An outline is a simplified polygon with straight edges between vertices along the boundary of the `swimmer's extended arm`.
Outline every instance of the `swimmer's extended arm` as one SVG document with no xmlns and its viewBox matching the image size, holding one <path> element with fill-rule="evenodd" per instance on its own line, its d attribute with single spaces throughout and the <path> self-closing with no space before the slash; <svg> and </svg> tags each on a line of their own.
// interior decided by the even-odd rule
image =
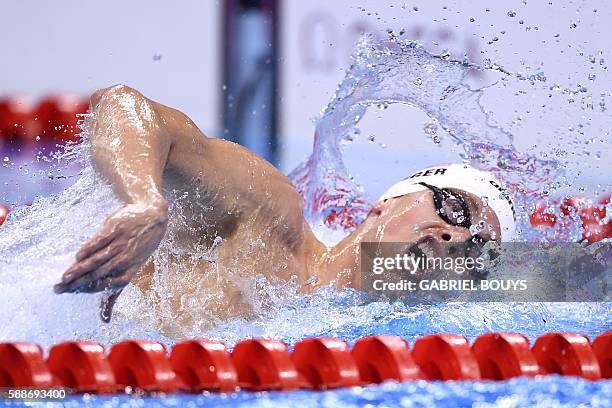
<svg viewBox="0 0 612 408">
<path fill-rule="evenodd" d="M 63 274 L 61 282 L 54 287 L 57 293 L 78 291 L 83 292 L 94 292 L 110 289 L 115 290 L 106 303 L 110 309 L 121 289 L 130 282 L 144 262 L 157 247 L 166 230 L 168 215 L 167 204 L 162 193 L 163 171 L 172 142 L 158 113 L 150 102 L 137 92 L 126 87 L 114 87 L 96 92 L 92 97 L 90 110 L 92 115 L 89 131 L 91 147 L 91 156 L 95 166 L 112 184 L 118 196 L 126 205 L 108 218 L 103 226 L 77 253 L 75 263 Z M 110 310 L 104 318 L 110 318 Z"/>
<path fill-rule="evenodd" d="M 151 101 L 135 90 L 125 86 L 116 86 L 96 92 L 91 99 L 90 140 L 94 165 L 112 184 L 119 197 L 127 204 L 108 218 L 104 225 L 78 252 L 76 262 L 63 274 L 61 283 L 55 286 L 56 292 L 94 292 L 111 289 L 118 293 L 135 275 L 145 261 L 157 247 L 165 232 L 168 219 L 167 204 L 162 193 L 163 175 L 169 172 L 197 185 L 212 202 L 213 211 L 207 214 L 208 220 L 222 229 L 230 213 L 232 221 L 257 209 L 265 209 L 264 213 L 272 219 L 281 219 L 287 230 L 300 234 L 306 224 L 302 215 L 301 200 L 288 178 L 263 159 L 242 146 L 222 140 L 207 138 L 187 116 L 176 110 Z M 109 318 L 116 295 L 111 297 L 103 311 L 103 318 Z"/>
</svg>

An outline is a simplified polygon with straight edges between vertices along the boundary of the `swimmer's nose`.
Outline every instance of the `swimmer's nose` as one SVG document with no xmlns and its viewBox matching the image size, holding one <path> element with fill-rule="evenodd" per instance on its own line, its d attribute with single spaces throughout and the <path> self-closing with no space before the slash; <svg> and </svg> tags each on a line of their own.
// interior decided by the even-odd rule
<svg viewBox="0 0 612 408">
<path fill-rule="evenodd" d="M 434 235 L 440 243 L 444 243 L 465 242 L 471 238 L 471 233 L 468 229 L 461 227 L 454 227 L 445 225 L 437 228 Z"/>
<path fill-rule="evenodd" d="M 451 257 L 462 256 L 465 252 L 464 244 L 471 238 L 471 234 L 469 230 L 462 227 L 445 226 L 438 229 L 433 233 L 440 247 L 440 256 L 445 257 Z"/>
<path fill-rule="evenodd" d="M 419 225 L 419 229 L 422 231 L 421 239 L 426 240 L 431 242 L 434 241 L 438 244 L 457 243 L 463 243 L 472 238 L 471 232 L 467 228 L 454 226 L 450 225 L 442 220 L 437 221 L 432 221 Z"/>
</svg>

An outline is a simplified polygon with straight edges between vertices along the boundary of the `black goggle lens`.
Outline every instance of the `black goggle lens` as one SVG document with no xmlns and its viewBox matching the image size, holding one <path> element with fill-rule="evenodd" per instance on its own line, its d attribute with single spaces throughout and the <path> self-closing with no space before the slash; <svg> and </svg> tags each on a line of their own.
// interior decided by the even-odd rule
<svg viewBox="0 0 612 408">
<path fill-rule="evenodd" d="M 437 214 L 447 223 L 453 226 L 456 226 L 468 228 L 471 226 L 471 215 L 465 199 L 458 194 L 446 189 L 437 187 L 422 182 L 419 183 L 433 192 L 434 203 Z"/>
</svg>

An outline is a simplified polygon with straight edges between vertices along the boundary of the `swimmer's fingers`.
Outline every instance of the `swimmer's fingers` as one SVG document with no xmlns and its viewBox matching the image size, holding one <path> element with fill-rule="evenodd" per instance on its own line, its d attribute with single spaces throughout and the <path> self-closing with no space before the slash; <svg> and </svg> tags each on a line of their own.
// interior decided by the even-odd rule
<svg viewBox="0 0 612 408">
<path fill-rule="evenodd" d="M 91 256 L 81 261 L 78 261 L 69 268 L 62 276 L 61 284 L 55 286 L 64 286 L 69 284 L 73 281 L 81 278 L 85 275 L 99 268 L 118 254 L 119 254 L 122 249 L 120 245 L 109 245 Z M 91 280 L 99 279 L 101 275 L 92 279 Z"/>
<path fill-rule="evenodd" d="M 116 290 L 111 290 L 108 294 L 104 294 L 100 304 L 100 317 L 103 322 L 106 323 L 110 322 L 112 314 L 112 311 L 117 299 L 122 292 L 123 288 Z"/>
<path fill-rule="evenodd" d="M 110 278 L 126 278 L 128 283 L 135 273 L 132 272 L 134 268 L 132 268 L 133 264 L 129 264 L 115 256 L 96 269 L 88 272 L 80 277 L 65 284 L 63 283 L 56 285 L 55 293 L 76 292 L 85 292 L 89 293 L 109 289 L 106 287 L 97 285 L 97 282 Z M 97 290 L 92 289 L 97 287 L 101 288 Z"/>
<path fill-rule="evenodd" d="M 82 246 L 77 253 L 76 256 L 77 261 L 81 261 L 86 258 L 90 256 L 96 252 L 110 244 L 120 233 L 120 229 L 115 225 L 113 226 L 104 228 Z"/>
<path fill-rule="evenodd" d="M 77 291 L 77 293 L 93 293 L 100 292 L 106 290 L 117 290 L 122 289 L 130 283 L 131 277 L 127 274 L 121 275 L 123 276 L 110 277 L 98 280 L 87 285 L 80 287 Z"/>
</svg>

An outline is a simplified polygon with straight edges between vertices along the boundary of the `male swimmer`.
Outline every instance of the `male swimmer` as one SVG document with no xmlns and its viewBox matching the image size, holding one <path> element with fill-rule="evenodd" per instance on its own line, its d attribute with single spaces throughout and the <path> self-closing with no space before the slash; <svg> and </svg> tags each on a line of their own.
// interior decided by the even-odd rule
<svg viewBox="0 0 612 408">
<path fill-rule="evenodd" d="M 503 195 L 500 184 L 491 174 L 460 164 L 437 166 L 420 171 L 392 186 L 375 205 L 363 223 L 334 247 L 327 247 L 316 238 L 303 215 L 302 200 L 289 179 L 264 159 L 240 145 L 224 140 L 206 137 L 185 114 L 151 100 L 132 88 L 120 85 L 96 91 L 91 97 L 89 138 L 94 167 L 110 182 L 125 205 L 109 217 L 97 233 L 79 249 L 74 263 L 63 275 L 54 288 L 57 293 L 108 291 L 101 308 L 102 320 L 109 321 L 116 298 L 131 281 L 146 295 L 152 292 L 155 268 L 150 258 L 164 236 L 168 225 L 168 204 L 162 190 L 163 185 L 185 199 L 182 205 L 187 226 L 173 236 L 173 245 L 183 248 L 215 247 L 216 259 L 192 259 L 188 251 L 176 250 L 169 262 L 181 266 L 165 293 L 171 304 L 179 324 L 190 325 L 194 309 L 187 296 L 215 298 L 213 314 L 222 319 L 248 315 L 249 303 L 231 271 L 254 275 L 262 273 L 273 279 L 297 279 L 302 285 L 335 283 L 338 287 L 360 288 L 359 247 L 360 242 L 424 242 L 435 243 L 508 241 L 514 232 L 514 211 L 510 199 Z M 184 266 L 189 264 L 192 273 L 185 273 Z M 222 264 L 236 267 L 219 268 Z"/>
</svg>

